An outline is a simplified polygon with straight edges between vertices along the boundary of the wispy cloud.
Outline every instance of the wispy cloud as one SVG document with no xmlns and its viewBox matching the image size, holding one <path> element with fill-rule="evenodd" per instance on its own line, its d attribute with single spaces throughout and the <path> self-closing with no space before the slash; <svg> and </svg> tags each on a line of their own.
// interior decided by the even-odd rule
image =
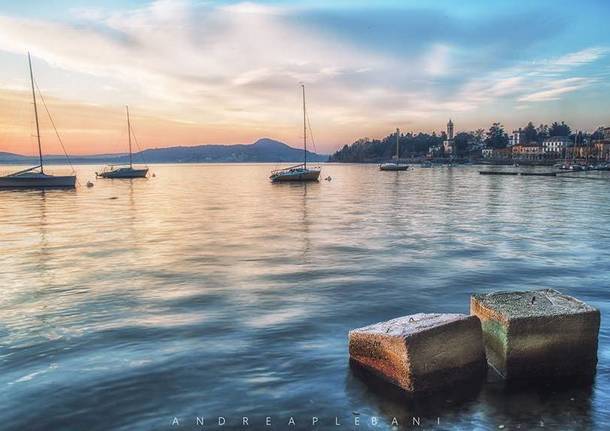
<svg viewBox="0 0 610 431">
<path fill-rule="evenodd" d="M 572 77 L 574 78 L 569 78 L 552 81 L 545 84 L 546 90 L 539 91 L 523 96 L 518 99 L 519 102 L 543 102 L 560 99 L 562 95 L 576 91 L 591 85 L 597 81 L 595 79 L 591 79 L 579 77 Z"/>
<path fill-rule="evenodd" d="M 535 14 L 496 12 L 475 18 L 453 15 L 442 9 L 387 6 L 376 8 L 333 8 L 325 3 L 313 7 L 306 4 L 197 2 L 182 0 L 158 0 L 139 8 L 114 10 L 100 8 L 72 10 L 72 15 L 64 20 L 0 16 L 0 51 L 22 54 L 27 50 L 69 75 L 54 95 L 70 91 L 72 75 L 87 76 L 91 83 L 79 101 L 92 102 L 102 97 L 122 103 L 139 104 L 154 117 L 181 118 L 180 124 L 200 125 L 200 140 L 210 140 L 209 130 L 226 130 L 227 141 L 253 138 L 262 133 L 291 141 L 299 141 L 298 81 L 309 85 L 312 116 L 328 152 L 342 142 L 401 123 L 418 128 L 434 127 L 457 112 L 475 122 L 501 103 L 514 109 L 533 103 L 557 101 L 565 95 L 600 83 L 586 70 L 588 66 L 607 61 L 609 41 L 589 41 L 573 51 L 537 49 L 558 35 L 556 21 L 539 22 Z M 522 29 L 515 35 L 515 25 Z"/>
<path fill-rule="evenodd" d="M 592 47 L 564 55 L 549 62 L 550 66 L 564 67 L 568 68 L 583 65 L 597 61 L 608 53 L 608 48 L 602 47 Z"/>
</svg>

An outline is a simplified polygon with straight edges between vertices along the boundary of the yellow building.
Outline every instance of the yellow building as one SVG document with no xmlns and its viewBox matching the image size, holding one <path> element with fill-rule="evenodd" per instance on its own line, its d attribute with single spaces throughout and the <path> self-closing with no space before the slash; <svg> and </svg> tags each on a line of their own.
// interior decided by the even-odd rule
<svg viewBox="0 0 610 431">
<path fill-rule="evenodd" d="M 610 140 L 604 140 L 606 139 L 602 140 L 594 141 L 593 145 L 594 157 L 600 160 L 610 160 Z M 610 128 L 606 128 L 609 130 L 610 134 Z"/>
<path fill-rule="evenodd" d="M 529 143 L 518 144 L 512 147 L 513 158 L 517 159 L 534 160 L 542 160 L 544 157 L 544 151 L 543 147 L 536 142 L 531 142 Z"/>
</svg>

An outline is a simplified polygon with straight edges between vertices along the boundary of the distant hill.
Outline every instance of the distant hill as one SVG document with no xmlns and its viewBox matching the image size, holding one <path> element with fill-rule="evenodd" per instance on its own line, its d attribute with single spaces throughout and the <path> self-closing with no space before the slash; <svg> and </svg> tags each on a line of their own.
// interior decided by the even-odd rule
<svg viewBox="0 0 610 431">
<path fill-rule="evenodd" d="M 184 162 L 188 163 L 197 162 L 298 162 L 303 160 L 303 150 L 294 148 L 275 140 L 264 138 L 248 145 L 204 145 L 189 147 L 174 147 L 146 150 L 133 157 L 141 157 L 148 162 L 152 163 L 159 162 Z M 315 161 L 328 161 L 328 156 L 314 153 L 308 151 L 308 160 Z"/>
<path fill-rule="evenodd" d="M 5 152 L 0 152 L 0 162 L 4 161 L 5 162 L 9 162 L 13 163 L 15 162 L 26 161 L 30 159 L 29 157 L 11 153 Z"/>
<path fill-rule="evenodd" d="M 281 142 L 267 138 L 263 138 L 252 144 L 181 146 L 162 148 L 149 149 L 133 154 L 133 160 L 137 163 L 186 163 L 249 162 L 299 162 L 303 160 L 303 150 L 291 147 Z M 118 164 L 128 162 L 128 154 L 80 156 L 71 157 L 73 163 L 111 163 Z M 0 163 L 15 163 L 36 162 L 38 158 L 22 156 L 16 154 L 0 152 Z M 328 160 L 328 156 L 314 153 L 308 151 L 307 160 L 320 162 Z M 52 156 L 45 156 L 45 161 L 52 163 L 65 163 L 65 156 Z"/>
<path fill-rule="evenodd" d="M 380 139 L 361 138 L 350 145 L 346 145 L 330 156 L 329 161 L 334 162 L 364 163 L 371 162 L 380 162 L 385 160 L 389 160 L 395 155 L 396 149 L 396 134 L 394 133 Z M 442 135 L 419 133 L 417 135 L 409 133 L 399 137 L 400 153 L 401 157 L 416 157 L 426 155 L 431 146 L 441 145 L 444 139 Z"/>
</svg>

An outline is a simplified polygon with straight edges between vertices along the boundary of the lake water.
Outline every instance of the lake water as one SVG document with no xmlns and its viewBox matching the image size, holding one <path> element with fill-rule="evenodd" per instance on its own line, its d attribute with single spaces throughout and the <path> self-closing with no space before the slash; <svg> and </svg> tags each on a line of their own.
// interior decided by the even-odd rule
<svg viewBox="0 0 610 431">
<path fill-rule="evenodd" d="M 380 172 L 372 165 L 324 165 L 322 175 L 333 179 L 313 184 L 271 184 L 267 178 L 272 165 L 152 165 L 149 180 L 94 180 L 94 166 L 77 166 L 80 183 L 93 180 L 96 187 L 68 191 L 0 191 L 0 430 L 387 429 L 395 416 L 403 429 L 526 429 L 544 426 L 548 429 L 610 429 L 610 173 L 577 174 L 591 179 L 531 177 L 480 176 L 476 167 L 438 167 L 401 172 Z M 346 335 L 350 329 L 416 312 L 468 312 L 470 293 L 552 287 L 586 301 L 602 311 L 598 371 L 593 385 L 558 388 L 534 387 L 508 388 L 493 379 L 484 386 L 421 400 L 408 400 L 349 366 Z M 196 417 L 205 417 L 206 427 L 196 426 Z M 412 427 L 412 417 L 420 418 L 421 427 Z M 248 416 L 250 428 L 242 427 L 242 416 Z M 219 415 L 226 419 L 223 428 L 217 425 Z M 297 428 L 287 424 L 292 415 Z"/>
</svg>

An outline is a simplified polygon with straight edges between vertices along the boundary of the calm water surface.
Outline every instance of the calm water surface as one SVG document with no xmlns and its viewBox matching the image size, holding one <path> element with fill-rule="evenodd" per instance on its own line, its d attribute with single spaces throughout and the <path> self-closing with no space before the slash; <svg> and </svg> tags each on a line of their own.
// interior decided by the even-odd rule
<svg viewBox="0 0 610 431">
<path fill-rule="evenodd" d="M 587 174 L 593 179 L 479 176 L 477 167 L 415 169 L 406 173 L 378 172 L 376 166 L 324 165 L 323 176 L 332 175 L 332 181 L 306 185 L 269 184 L 270 165 L 153 165 L 154 178 L 142 181 L 97 180 L 93 188 L 80 187 L 75 191 L 0 192 L 0 430 L 151 430 L 196 429 L 195 417 L 205 417 L 207 429 L 240 429 L 242 416 L 249 416 L 250 429 L 296 429 L 286 424 L 293 415 L 299 429 L 311 429 L 311 416 L 320 417 L 317 429 L 354 429 L 354 417 L 360 416 L 360 429 L 386 429 L 394 416 L 409 430 L 412 417 L 420 417 L 422 429 L 534 429 L 610 429 L 610 262 L 610 173 Z M 443 394 L 433 399 L 407 400 L 362 375 L 348 364 L 347 330 L 414 312 L 467 312 L 471 292 L 551 287 L 583 299 L 602 310 L 598 373 L 592 386 L 560 388 L 507 388 L 495 381 L 461 394 Z M 78 166 L 80 183 L 94 179 L 94 166 Z M 224 428 L 213 424 L 220 415 L 227 419 Z M 180 419 L 181 427 L 170 427 L 174 416 Z M 265 416 L 271 416 L 272 427 L 265 427 Z M 381 422 L 374 428 L 371 423 L 374 416 Z"/>
</svg>

